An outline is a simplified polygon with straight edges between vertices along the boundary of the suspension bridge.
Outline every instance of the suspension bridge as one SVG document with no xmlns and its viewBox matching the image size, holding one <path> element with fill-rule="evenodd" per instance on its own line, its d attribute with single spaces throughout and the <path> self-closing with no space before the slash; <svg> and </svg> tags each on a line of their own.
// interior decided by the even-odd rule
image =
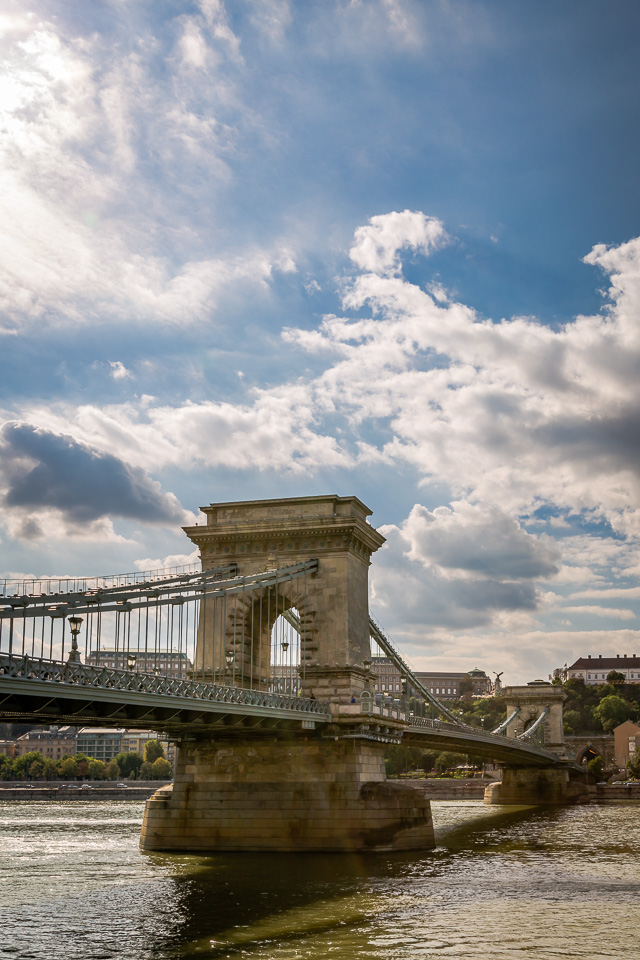
<svg viewBox="0 0 640 960">
<path fill-rule="evenodd" d="M 367 574 L 370 556 L 385 540 L 366 520 L 370 512 L 357 498 L 330 496 L 211 505 L 203 509 L 208 524 L 184 529 L 201 552 L 201 565 L 100 578 L 9 580 L 0 583 L 0 718 L 4 720 L 155 728 L 178 743 L 178 766 L 173 790 L 158 793 L 148 804 L 142 842 L 147 849 L 334 849 L 428 846 L 433 838 L 427 803 L 385 781 L 382 754 L 388 743 L 421 744 L 492 759 L 525 777 L 536 768 L 555 783 L 568 783 L 571 764 L 562 745 L 562 702 L 548 685 L 510 697 L 506 720 L 491 733 L 468 726 L 425 687 L 379 625 L 369 616 Z M 394 700 L 377 692 L 374 662 L 379 654 L 391 660 L 403 678 L 404 695 Z"/>
</svg>

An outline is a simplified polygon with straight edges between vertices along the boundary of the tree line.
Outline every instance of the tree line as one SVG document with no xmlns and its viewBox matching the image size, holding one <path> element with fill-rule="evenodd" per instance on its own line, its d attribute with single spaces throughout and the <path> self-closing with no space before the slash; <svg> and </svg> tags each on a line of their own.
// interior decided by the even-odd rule
<svg viewBox="0 0 640 960">
<path fill-rule="evenodd" d="M 640 684 L 627 683 L 623 673 L 613 670 L 608 673 L 605 683 L 588 685 L 580 678 L 571 678 L 563 682 L 561 669 L 555 669 L 552 681 L 554 685 L 561 685 L 567 697 L 563 709 L 564 731 L 566 735 L 587 735 L 601 733 L 610 733 L 618 726 L 627 720 L 637 720 L 640 715 Z"/>
<path fill-rule="evenodd" d="M 136 752 L 128 753 L 120 753 L 113 759 L 107 762 L 77 752 L 74 756 L 66 755 L 58 760 L 46 757 L 36 751 L 31 751 L 13 759 L 4 754 L 0 754 L 0 779 L 4 781 L 97 780 L 139 779 L 144 780 L 167 780 L 173 775 L 170 762 L 166 759 L 163 745 L 157 740 L 151 740 L 145 744 L 144 756 Z"/>
</svg>

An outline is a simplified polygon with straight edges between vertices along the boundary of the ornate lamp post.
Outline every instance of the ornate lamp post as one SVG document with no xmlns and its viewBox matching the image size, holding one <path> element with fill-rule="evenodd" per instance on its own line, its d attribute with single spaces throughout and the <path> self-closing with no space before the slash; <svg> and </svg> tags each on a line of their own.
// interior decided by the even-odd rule
<svg viewBox="0 0 640 960">
<path fill-rule="evenodd" d="M 72 638 L 71 644 L 71 648 L 68 659 L 68 663 L 79 663 L 81 662 L 77 639 L 83 622 L 83 618 L 76 616 L 70 616 L 68 620 Z"/>
<path fill-rule="evenodd" d="M 135 669 L 137 658 L 135 654 L 128 652 L 127 655 L 127 669 L 130 671 L 134 671 Z"/>
<path fill-rule="evenodd" d="M 235 653 L 232 649 L 228 648 L 225 652 L 225 665 L 226 663 L 225 673 L 229 679 L 231 678 L 233 671 L 235 657 Z"/>
</svg>

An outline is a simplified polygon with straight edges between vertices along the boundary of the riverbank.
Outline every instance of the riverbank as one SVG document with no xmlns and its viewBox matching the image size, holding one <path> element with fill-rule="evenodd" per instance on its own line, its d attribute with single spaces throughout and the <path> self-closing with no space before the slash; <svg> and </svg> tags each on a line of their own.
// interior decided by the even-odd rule
<svg viewBox="0 0 640 960">
<path fill-rule="evenodd" d="M 171 781 L 139 781 L 120 786 L 115 782 L 102 783 L 96 780 L 90 784 L 77 784 L 73 785 L 51 782 L 28 784 L 13 782 L 0 782 L 0 800 L 8 800 L 37 802 L 48 801 L 103 801 L 107 800 L 128 801 L 142 801 L 152 796 L 154 792 Z"/>
<path fill-rule="evenodd" d="M 495 780 L 485 779 L 459 779 L 413 778 L 406 781 L 422 788 L 427 799 L 432 800 L 452 801 L 459 800 L 483 800 L 485 788 Z M 634 783 L 593 784 L 589 786 L 589 796 L 586 802 L 601 804 L 640 803 L 640 782 Z"/>
<path fill-rule="evenodd" d="M 465 779 L 443 778 L 402 778 L 403 782 L 410 783 L 422 789 L 427 799 L 434 800 L 483 800 L 486 786 L 496 781 L 486 778 L 471 778 Z"/>
</svg>

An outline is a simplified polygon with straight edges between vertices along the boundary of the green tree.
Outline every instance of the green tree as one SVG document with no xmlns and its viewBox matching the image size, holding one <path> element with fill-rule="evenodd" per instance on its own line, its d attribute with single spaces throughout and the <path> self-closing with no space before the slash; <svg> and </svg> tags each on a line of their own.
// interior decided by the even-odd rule
<svg viewBox="0 0 640 960">
<path fill-rule="evenodd" d="M 421 766 L 424 771 L 428 774 L 434 768 L 437 755 L 436 751 L 426 751 L 422 753 L 421 762 Z"/>
<path fill-rule="evenodd" d="M 13 765 L 14 772 L 17 779 L 25 779 L 32 763 L 37 761 L 41 763 L 42 761 L 42 755 L 36 751 L 30 751 L 15 759 Z"/>
<path fill-rule="evenodd" d="M 165 757 L 165 752 L 162 744 L 157 738 L 149 741 L 145 744 L 144 751 L 144 760 L 152 764 L 156 759 Z"/>
<path fill-rule="evenodd" d="M 28 772 L 28 778 L 34 780 L 40 780 L 44 779 L 45 771 L 45 766 L 41 755 L 39 758 L 35 760 L 29 765 Z"/>
<path fill-rule="evenodd" d="M 58 767 L 57 767 L 59 776 L 63 779 L 75 779 L 77 776 L 77 765 L 75 759 L 65 755 L 58 763 Z"/>
<path fill-rule="evenodd" d="M 7 754 L 0 754 L 0 780 L 7 781 L 13 779 L 14 774 L 13 767 L 13 761 Z"/>
<path fill-rule="evenodd" d="M 153 767 L 152 763 L 148 761 L 144 761 L 140 767 L 139 776 L 140 780 L 153 780 Z"/>
<path fill-rule="evenodd" d="M 463 699 L 469 699 L 473 693 L 474 686 L 473 685 L 473 681 L 471 677 L 466 675 L 460 680 L 459 687 L 459 691 Z"/>
<path fill-rule="evenodd" d="M 589 773 L 596 781 L 601 779 L 602 777 L 604 766 L 604 760 L 602 756 L 598 755 L 587 762 L 587 769 Z"/>
<path fill-rule="evenodd" d="M 450 770 L 459 765 L 463 762 L 463 757 L 459 754 L 447 751 L 445 751 L 439 754 L 435 762 L 435 767 L 438 772 L 442 772 Z"/>
<path fill-rule="evenodd" d="M 56 761 L 51 758 L 43 758 L 44 770 L 44 777 L 47 781 L 56 778 L 57 774 L 57 765 Z"/>
<path fill-rule="evenodd" d="M 88 762 L 88 774 L 91 779 L 96 780 L 101 780 L 105 778 L 106 765 L 104 761 L 97 759 L 90 759 Z"/>
<path fill-rule="evenodd" d="M 142 756 L 135 751 L 130 753 L 119 753 L 115 759 L 121 774 L 124 777 L 136 778 L 143 762 Z"/>
<path fill-rule="evenodd" d="M 631 776 L 636 779 L 640 779 L 640 753 L 638 753 L 634 756 L 629 758 L 626 765 L 626 769 Z"/>
<path fill-rule="evenodd" d="M 615 695 L 610 695 L 603 698 L 600 703 L 593 711 L 594 715 L 600 722 L 604 731 L 608 734 L 616 727 L 629 718 L 632 709 L 625 699 Z"/>
<path fill-rule="evenodd" d="M 618 671 L 613 670 L 608 673 L 606 678 L 607 684 L 610 684 L 614 686 L 622 686 L 626 684 L 626 679 L 624 675 Z"/>
<path fill-rule="evenodd" d="M 563 711 L 563 720 L 564 732 L 569 735 L 578 733 L 583 726 L 583 716 L 581 711 L 574 709 Z"/>
<path fill-rule="evenodd" d="M 157 780 L 165 780 L 171 778 L 172 770 L 170 762 L 164 757 L 159 757 L 152 763 L 152 779 Z"/>
<path fill-rule="evenodd" d="M 89 776 L 89 765 L 92 758 L 83 753 L 77 753 L 74 758 L 77 766 L 77 775 L 84 778 Z"/>
<path fill-rule="evenodd" d="M 105 778 L 108 780 L 114 780 L 118 779 L 120 775 L 120 771 L 117 763 L 115 759 L 111 759 L 107 764 L 105 770 Z"/>
</svg>

